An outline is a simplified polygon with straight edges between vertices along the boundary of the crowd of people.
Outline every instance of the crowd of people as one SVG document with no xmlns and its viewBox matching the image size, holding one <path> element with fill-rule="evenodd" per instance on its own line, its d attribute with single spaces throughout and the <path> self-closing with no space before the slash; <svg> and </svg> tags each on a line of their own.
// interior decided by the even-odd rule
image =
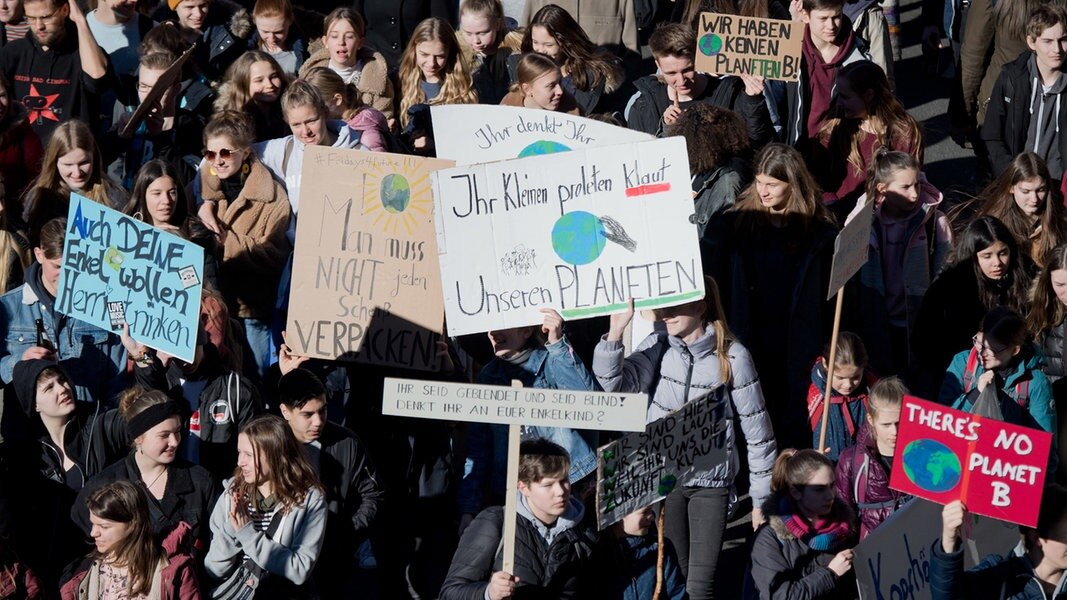
<svg viewBox="0 0 1067 600">
<path fill-rule="evenodd" d="M 0 0 L 0 440 L 0 598 L 133 599 L 502 598 L 703 599 L 726 587 L 766 600 L 857 597 L 852 549 L 912 499 L 890 487 L 903 397 L 911 394 L 969 412 L 981 406 L 1008 422 L 1049 432 L 1054 440 L 1037 526 L 1021 528 L 1018 547 L 965 570 L 961 543 L 969 513 L 962 502 L 947 504 L 926 572 L 933 598 L 1067 598 L 1067 494 L 1058 410 L 1067 396 L 1067 223 L 1065 215 L 1067 8 L 1044 0 L 923 0 L 921 41 L 934 76 L 953 79 L 950 113 L 956 138 L 975 152 L 976 195 L 947 200 L 924 172 L 924 132 L 894 91 L 924 83 L 895 77 L 901 46 L 898 0 L 629 0 L 555 3 L 527 0 L 511 19 L 499 0 L 89 0 Z M 656 332 L 629 343 L 635 303 L 611 317 L 568 322 L 548 307 L 539 325 L 440 340 L 438 372 L 300 357 L 285 342 L 286 315 L 306 146 L 436 156 L 430 105 L 496 104 L 583 116 L 687 144 L 694 206 L 690 224 L 702 254 L 704 299 L 641 313 Z M 597 449 L 616 433 L 523 426 L 517 481 L 508 481 L 508 428 L 384 416 L 380 404 L 386 376 L 569 390 L 646 393 L 648 424 L 701 400 L 723 461 L 692 474 L 658 502 L 597 532 Z M 61 274 L 72 193 L 107 206 L 204 248 L 203 289 L 194 358 L 187 362 L 148 347 L 125 327 L 110 332 L 59 312 L 55 302 Z M 803 43 L 797 80 L 704 73 L 694 68 L 703 12 L 795 21 Z M 833 305 L 825 301 L 837 232 L 870 210 L 869 260 L 843 289 L 841 331 L 832 341 Z M 750 513 L 752 532 L 746 569 L 718 569 L 728 522 Z M 504 567 L 505 505 L 516 493 L 515 561 Z"/>
</svg>

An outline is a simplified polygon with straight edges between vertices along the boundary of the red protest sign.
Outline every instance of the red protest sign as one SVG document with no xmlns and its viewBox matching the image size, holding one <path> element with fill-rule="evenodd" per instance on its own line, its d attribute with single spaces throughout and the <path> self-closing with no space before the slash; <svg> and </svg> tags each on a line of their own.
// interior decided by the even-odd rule
<svg viewBox="0 0 1067 600">
<path fill-rule="evenodd" d="M 962 499 L 970 512 L 1026 526 L 1036 526 L 1051 444 L 1051 435 L 1046 432 L 1014 425 L 968 413 L 906 395 L 903 402 L 890 488 L 942 504 Z"/>
</svg>

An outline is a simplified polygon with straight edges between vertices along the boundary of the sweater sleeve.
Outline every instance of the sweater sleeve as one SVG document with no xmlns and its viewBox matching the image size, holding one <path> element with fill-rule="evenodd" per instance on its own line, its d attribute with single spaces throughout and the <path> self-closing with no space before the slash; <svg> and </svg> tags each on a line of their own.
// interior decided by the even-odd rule
<svg viewBox="0 0 1067 600">
<path fill-rule="evenodd" d="M 284 517 L 295 519 L 299 516 L 299 521 L 294 523 L 293 536 L 288 546 L 276 542 L 247 524 L 236 532 L 235 536 L 245 555 L 258 565 L 271 573 L 277 574 L 298 585 L 303 584 L 310 576 L 321 549 L 324 537 L 327 511 L 322 494 L 312 489 L 307 496 L 302 513 L 292 512 Z"/>
<path fill-rule="evenodd" d="M 805 600 L 830 596 L 836 586 L 836 575 L 826 567 L 819 567 L 806 576 L 801 574 L 795 565 L 790 563 L 783 552 L 783 546 L 770 526 L 764 524 L 757 534 L 753 544 L 751 573 L 760 597 L 765 600 Z"/>
<path fill-rule="evenodd" d="M 225 490 L 216 502 L 209 521 L 212 534 L 211 542 L 204 561 L 205 570 L 211 576 L 217 579 L 226 579 L 240 562 L 242 554 L 241 548 L 235 537 L 229 518 L 229 509 L 233 502 L 227 481 Z M 251 529 L 250 524 L 246 528 Z"/>
</svg>

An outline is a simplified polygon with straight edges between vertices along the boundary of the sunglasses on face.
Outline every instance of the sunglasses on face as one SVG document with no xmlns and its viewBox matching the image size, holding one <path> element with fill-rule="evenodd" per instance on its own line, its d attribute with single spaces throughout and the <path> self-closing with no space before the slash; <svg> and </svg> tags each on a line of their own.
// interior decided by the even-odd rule
<svg viewBox="0 0 1067 600">
<path fill-rule="evenodd" d="M 224 160 L 228 160 L 240 151 L 227 148 L 223 148 L 218 151 L 205 150 L 203 154 L 208 161 L 214 161 L 217 156 Z"/>
</svg>

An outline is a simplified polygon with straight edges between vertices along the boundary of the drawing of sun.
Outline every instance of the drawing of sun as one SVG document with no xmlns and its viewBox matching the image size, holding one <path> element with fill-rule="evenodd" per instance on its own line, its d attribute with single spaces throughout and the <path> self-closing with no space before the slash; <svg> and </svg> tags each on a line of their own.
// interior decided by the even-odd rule
<svg viewBox="0 0 1067 600">
<path fill-rule="evenodd" d="M 427 221 L 432 210 L 431 183 L 429 173 L 412 165 L 402 164 L 375 167 L 365 176 L 364 199 L 365 213 L 382 232 L 396 235 L 401 229 L 409 235 L 413 234 L 420 224 Z"/>
</svg>

